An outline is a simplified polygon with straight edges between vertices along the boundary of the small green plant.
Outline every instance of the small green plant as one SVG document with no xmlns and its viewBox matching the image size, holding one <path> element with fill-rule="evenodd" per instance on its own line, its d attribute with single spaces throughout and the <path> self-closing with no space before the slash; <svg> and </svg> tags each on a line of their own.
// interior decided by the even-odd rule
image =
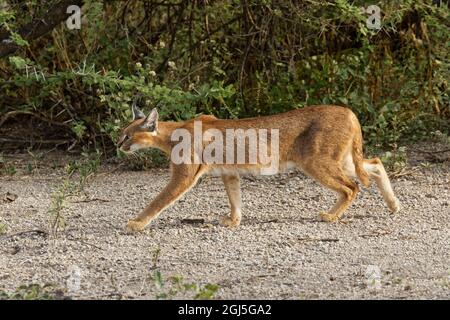
<svg viewBox="0 0 450 320">
<path fill-rule="evenodd" d="M 38 284 L 32 284 L 28 285 L 23 285 L 17 288 L 14 293 L 8 293 L 0 290 L 0 300 L 52 300 L 60 298 L 62 295 L 62 291 L 58 290 L 49 285 L 42 286 Z"/>
<path fill-rule="evenodd" d="M 216 293 L 219 289 L 220 288 L 219 285 L 215 284 L 211 284 L 209 283 L 205 285 L 198 290 L 196 296 L 195 294 L 194 299 L 203 300 L 209 300 L 214 298 Z"/>
<path fill-rule="evenodd" d="M 17 169 L 16 168 L 13 164 L 8 163 L 8 162 L 5 158 L 1 152 L 0 155 L 0 173 L 2 173 L 3 171 L 4 174 L 12 176 L 16 174 L 17 173 Z"/>
<path fill-rule="evenodd" d="M 7 228 L 6 224 L 0 222 L 0 235 L 2 235 L 6 234 Z"/>
<path fill-rule="evenodd" d="M 11 176 L 15 175 L 17 172 L 17 170 L 15 166 L 14 165 L 10 165 L 6 167 L 6 173 Z"/>
<path fill-rule="evenodd" d="M 26 170 L 28 174 L 32 174 L 34 172 L 35 166 L 31 163 L 27 163 Z"/>
<path fill-rule="evenodd" d="M 158 291 L 156 295 L 156 299 L 174 299 L 177 295 L 182 294 L 191 294 L 193 299 L 200 300 L 207 300 L 214 299 L 215 295 L 220 287 L 216 284 L 212 284 L 208 283 L 202 286 L 196 283 L 186 282 L 182 276 L 177 275 L 169 277 L 166 280 L 158 269 L 153 274 L 152 278 L 156 287 Z"/>
<path fill-rule="evenodd" d="M 72 126 L 72 130 L 75 134 L 78 139 L 82 139 L 83 138 L 87 128 L 86 127 L 83 123 L 79 122 L 77 122 Z"/>
<path fill-rule="evenodd" d="M 77 173 L 79 174 L 79 179 L 78 183 L 80 187 L 80 190 L 84 190 L 84 187 L 89 177 L 95 173 L 98 169 L 101 163 L 101 154 L 97 149 L 96 152 L 90 153 L 86 151 L 82 153 L 82 159 L 69 162 L 69 163 L 66 167 L 66 172 L 69 178 L 73 176 Z"/>
<path fill-rule="evenodd" d="M 65 178 L 61 184 L 58 188 L 52 195 L 52 201 L 51 206 L 48 211 L 51 217 L 51 229 L 53 234 L 56 235 L 59 229 L 64 229 L 66 226 L 66 222 L 62 213 L 64 208 L 65 208 L 66 200 L 68 196 L 73 195 L 77 188 L 75 184 L 69 178 Z"/>
<path fill-rule="evenodd" d="M 63 215 L 63 211 L 66 206 L 66 198 L 85 192 L 85 188 L 87 181 L 98 169 L 101 163 L 101 153 L 98 151 L 94 153 L 89 153 L 85 152 L 82 154 L 83 159 L 69 162 L 66 166 L 66 175 L 62 180 L 62 181 L 52 195 L 52 202 L 48 212 L 51 217 L 51 229 L 53 234 L 56 235 L 60 228 L 64 229 L 66 226 L 66 222 Z M 78 175 L 78 180 L 73 181 L 77 173 Z"/>
<path fill-rule="evenodd" d="M 85 152 L 81 154 L 84 158 L 79 167 L 80 181 L 80 186 L 81 190 L 84 190 L 85 185 L 87 181 L 90 176 L 96 173 L 101 163 L 101 154 L 97 149 L 95 153 L 89 153 Z"/>
<path fill-rule="evenodd" d="M 450 134 L 444 133 L 438 130 L 437 131 L 431 132 L 431 136 L 434 141 L 445 144 L 450 146 Z"/>
<path fill-rule="evenodd" d="M 188 282 L 185 281 L 182 276 L 178 275 L 171 276 L 166 279 L 158 268 L 158 264 L 161 253 L 160 248 L 157 248 L 152 255 L 152 265 L 151 270 L 153 270 L 153 274 L 150 278 L 154 284 L 157 290 L 155 297 L 157 299 L 173 299 L 182 294 L 188 294 L 192 295 L 192 298 L 198 300 L 207 300 L 214 299 L 215 295 L 219 289 L 219 285 L 208 283 L 202 286 L 196 283 Z"/>
<path fill-rule="evenodd" d="M 34 153 L 30 147 L 29 149 L 28 147 L 27 152 L 31 157 L 32 159 L 32 163 L 27 163 L 27 172 L 30 174 L 32 174 L 35 170 L 38 171 L 38 164 L 40 160 L 41 162 L 43 158 L 43 154 L 41 153 Z"/>
<path fill-rule="evenodd" d="M 387 168 L 394 171 L 399 171 L 403 169 L 407 166 L 408 162 L 407 161 L 407 156 L 406 147 L 402 146 L 403 147 L 398 147 L 394 144 L 393 147 L 392 151 L 388 151 L 384 153 L 381 157 L 382 162 L 386 165 Z"/>
<path fill-rule="evenodd" d="M 162 249 L 158 248 L 153 252 L 152 256 L 152 260 L 153 264 L 152 269 L 157 269 L 157 265 L 159 260 L 160 252 L 161 254 L 161 250 Z"/>
</svg>

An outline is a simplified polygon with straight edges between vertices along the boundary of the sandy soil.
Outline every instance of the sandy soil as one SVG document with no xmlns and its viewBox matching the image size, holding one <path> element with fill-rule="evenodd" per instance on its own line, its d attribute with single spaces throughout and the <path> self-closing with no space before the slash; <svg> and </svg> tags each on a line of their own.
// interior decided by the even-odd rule
<svg viewBox="0 0 450 320">
<path fill-rule="evenodd" d="M 415 298 L 450 299 L 450 168 L 449 161 L 418 167 L 420 160 L 400 177 L 393 180 L 393 186 L 403 206 L 400 214 L 390 215 L 374 185 L 363 190 L 340 223 L 329 224 L 318 221 L 318 213 L 331 207 L 335 196 L 297 171 L 275 177 L 249 177 L 242 180 L 244 207 L 242 225 L 233 231 L 218 225 L 219 217 L 229 211 L 224 189 L 219 178 L 207 177 L 180 201 L 166 211 L 144 232 L 131 235 L 124 230 L 125 223 L 149 202 L 168 181 L 169 173 L 164 168 L 142 172 L 118 170 L 111 172 L 112 166 L 103 167 L 90 181 L 86 188 L 86 194 L 68 198 L 63 213 L 67 226 L 55 236 L 49 231 L 52 194 L 64 177 L 64 169 L 42 169 L 30 174 L 23 173 L 0 177 L 0 225 L 4 226 L 0 240 L 0 292 L 13 293 L 19 286 L 34 283 L 50 286 L 66 296 L 77 299 L 152 299 L 171 290 L 175 298 L 193 298 L 196 292 L 183 290 L 167 279 L 173 276 L 182 276 L 184 283 L 194 283 L 203 286 L 207 283 L 220 285 L 215 298 L 283 299 L 364 298 Z M 158 270 L 166 283 L 161 289 L 152 278 Z"/>
</svg>

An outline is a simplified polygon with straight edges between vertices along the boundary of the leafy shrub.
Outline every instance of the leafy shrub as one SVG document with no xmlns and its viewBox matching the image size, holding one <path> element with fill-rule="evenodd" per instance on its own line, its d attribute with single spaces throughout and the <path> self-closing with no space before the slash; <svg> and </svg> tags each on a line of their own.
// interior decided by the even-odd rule
<svg viewBox="0 0 450 320">
<path fill-rule="evenodd" d="M 62 24 L 50 34 L 31 42 L 23 39 L 15 31 L 49 8 L 46 2 L 25 1 L 19 6 L 9 2 L 0 9 L 0 29 L 11 30 L 11 39 L 23 48 L 15 54 L 0 61 L 0 112 L 4 136 L 30 122 L 33 129 L 26 132 L 37 141 L 44 137 L 65 139 L 64 146 L 84 146 L 101 150 L 104 155 L 115 154 L 114 141 L 131 116 L 129 107 L 136 93 L 143 95 L 147 110 L 159 102 L 162 119 L 183 120 L 201 113 L 213 114 L 225 118 L 256 116 L 276 113 L 313 104 L 337 104 L 351 106 L 361 121 L 366 139 L 371 146 L 383 147 L 406 140 L 422 139 L 434 131 L 449 132 L 450 107 L 449 86 L 450 65 L 448 29 L 449 9 L 445 6 L 434 6 L 428 1 L 378 1 L 383 17 L 381 30 L 368 29 L 366 22 L 368 16 L 361 11 L 365 1 L 264 1 L 218 1 L 209 3 L 168 0 L 156 3 L 137 0 L 125 2 L 116 1 L 88 0 L 83 7 L 83 23 L 80 31 L 70 31 Z M 22 14 L 24 9 L 32 15 Z"/>
</svg>

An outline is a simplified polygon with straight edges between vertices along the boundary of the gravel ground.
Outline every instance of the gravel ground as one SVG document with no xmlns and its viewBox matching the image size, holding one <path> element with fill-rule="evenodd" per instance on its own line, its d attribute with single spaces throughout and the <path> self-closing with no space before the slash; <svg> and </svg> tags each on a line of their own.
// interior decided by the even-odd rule
<svg viewBox="0 0 450 320">
<path fill-rule="evenodd" d="M 194 298 L 194 290 L 184 291 L 167 279 L 182 275 L 184 283 L 195 283 L 201 287 L 208 283 L 219 285 L 215 299 L 360 299 L 409 298 L 450 299 L 450 168 L 448 160 L 432 165 L 411 167 L 392 183 L 403 207 L 399 214 L 390 215 L 374 185 L 362 191 L 341 222 L 329 224 L 318 221 L 318 213 L 330 207 L 334 200 L 334 195 L 297 171 L 275 177 L 249 177 L 242 180 L 244 207 L 242 225 L 232 231 L 218 224 L 219 217 L 229 211 L 224 189 L 219 178 L 206 177 L 180 201 L 167 210 L 142 233 L 130 234 L 124 230 L 125 223 L 148 203 L 169 180 L 168 170 L 158 169 L 142 172 L 118 170 L 111 172 L 111 167 L 103 167 L 90 181 L 86 188 L 86 194 L 68 198 L 63 213 L 67 226 L 56 235 L 49 234 L 51 195 L 64 176 L 64 169 L 42 170 L 34 173 L 0 177 L 0 252 L 0 292 L 13 293 L 20 285 L 32 284 L 49 285 L 60 294 L 76 299 L 153 299 L 172 290 L 175 298 Z M 158 270 L 162 276 L 164 285 L 161 289 L 153 278 Z"/>
</svg>

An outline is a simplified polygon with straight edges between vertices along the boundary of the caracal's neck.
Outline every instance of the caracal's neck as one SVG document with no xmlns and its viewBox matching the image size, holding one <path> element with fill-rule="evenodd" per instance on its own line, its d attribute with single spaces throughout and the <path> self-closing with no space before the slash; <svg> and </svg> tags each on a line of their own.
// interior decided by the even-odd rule
<svg viewBox="0 0 450 320">
<path fill-rule="evenodd" d="M 172 146 L 171 139 L 172 134 L 174 130 L 179 128 L 184 125 L 184 121 L 178 122 L 172 122 L 158 121 L 158 128 L 157 135 L 152 137 L 152 139 L 154 142 L 154 147 L 159 149 L 170 156 Z"/>
</svg>

